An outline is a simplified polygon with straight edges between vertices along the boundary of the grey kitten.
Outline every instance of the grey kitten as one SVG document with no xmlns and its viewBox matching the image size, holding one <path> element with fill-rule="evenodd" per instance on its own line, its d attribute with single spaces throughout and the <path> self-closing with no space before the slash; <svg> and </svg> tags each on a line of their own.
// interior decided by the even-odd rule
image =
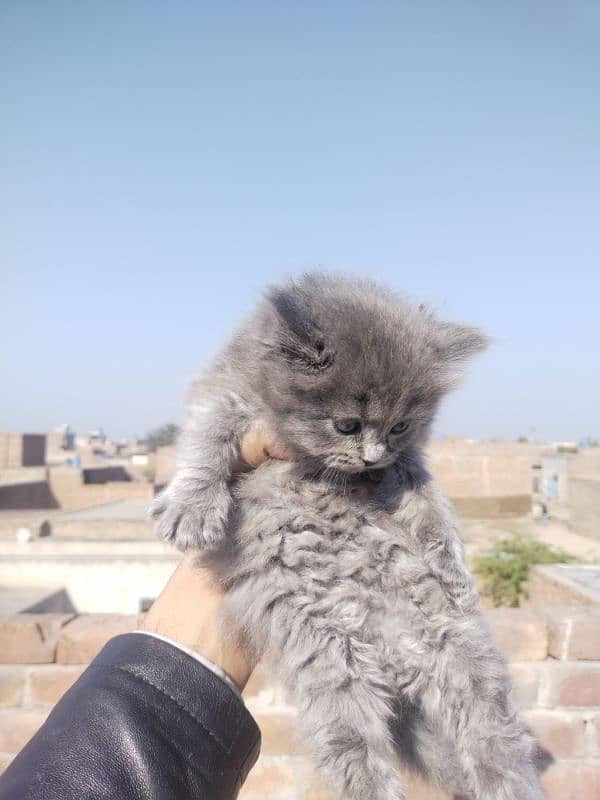
<svg viewBox="0 0 600 800">
<path fill-rule="evenodd" d="M 334 785 L 352 800 L 403 800 L 397 758 L 438 785 L 472 800 L 538 800 L 543 797 L 532 762 L 532 743 L 510 707 L 507 669 L 477 606 L 477 595 L 466 566 L 458 525 L 452 509 L 426 470 L 423 451 L 439 402 L 456 381 L 461 363 L 486 345 L 486 338 L 475 328 L 439 322 L 421 308 L 413 308 L 389 292 L 364 281 L 310 275 L 269 292 L 253 318 L 237 332 L 216 361 L 192 386 L 173 480 L 153 506 L 159 532 L 183 548 L 207 545 L 204 559 L 227 592 L 223 610 L 257 658 L 266 652 L 298 706 L 299 726 L 319 766 Z M 281 444 L 295 450 L 295 462 L 269 462 L 234 481 L 231 476 L 241 436 L 254 420 L 262 420 Z"/>
</svg>

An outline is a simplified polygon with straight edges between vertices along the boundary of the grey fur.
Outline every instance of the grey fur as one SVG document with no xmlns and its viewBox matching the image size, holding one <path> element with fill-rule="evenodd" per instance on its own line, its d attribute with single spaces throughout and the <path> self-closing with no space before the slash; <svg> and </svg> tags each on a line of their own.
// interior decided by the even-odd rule
<svg viewBox="0 0 600 800">
<path fill-rule="evenodd" d="M 422 453 L 439 401 L 458 379 L 462 363 L 485 346 L 485 337 L 475 328 L 438 322 L 430 314 L 369 283 L 310 274 L 297 282 L 271 290 L 253 318 L 239 330 L 216 361 L 192 386 L 179 447 L 176 476 L 153 506 L 159 532 L 183 548 L 206 545 L 204 560 L 227 591 L 223 612 L 257 658 L 266 653 L 299 706 L 299 726 L 319 765 L 331 782 L 351 800 L 402 800 L 404 793 L 396 767 L 397 757 L 431 781 L 473 800 L 539 800 L 543 797 L 532 762 L 532 743 L 511 709 L 506 666 L 477 607 L 477 595 L 466 566 L 458 525 L 451 506 L 428 474 Z M 254 420 L 262 420 L 297 455 L 294 463 L 270 462 L 234 481 L 231 476 L 241 435 Z M 349 420 L 361 421 L 361 433 L 342 435 L 333 424 L 349 427 Z M 410 427 L 394 436 L 390 428 L 407 420 Z"/>
</svg>

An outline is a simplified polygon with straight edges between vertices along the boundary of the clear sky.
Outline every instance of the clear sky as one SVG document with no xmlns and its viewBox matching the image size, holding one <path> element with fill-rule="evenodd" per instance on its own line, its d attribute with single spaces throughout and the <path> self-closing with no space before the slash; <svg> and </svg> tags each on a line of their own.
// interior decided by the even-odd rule
<svg viewBox="0 0 600 800">
<path fill-rule="evenodd" d="M 541 438 L 600 436 L 600 6 L 594 0 L 359 2 L 124 2 L 116 0 L 94 3 L 3 0 L 0 9 L 0 430 L 45 430 L 67 421 L 80 432 L 101 424 L 113 436 L 142 434 L 150 427 L 179 418 L 185 384 L 252 305 L 264 284 L 313 266 L 373 276 L 438 309 L 445 317 L 479 323 L 497 339 L 493 349 L 477 361 L 463 387 L 452 396 L 439 420 L 439 433 L 480 437 L 535 435 Z"/>
</svg>

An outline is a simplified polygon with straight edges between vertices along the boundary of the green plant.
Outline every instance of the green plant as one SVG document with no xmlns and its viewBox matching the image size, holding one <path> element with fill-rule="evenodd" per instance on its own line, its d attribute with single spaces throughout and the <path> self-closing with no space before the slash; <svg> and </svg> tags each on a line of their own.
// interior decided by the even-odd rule
<svg viewBox="0 0 600 800">
<path fill-rule="evenodd" d="M 495 606 L 504 606 L 517 607 L 522 597 L 527 597 L 527 584 L 529 565 L 534 564 L 566 563 L 573 560 L 572 556 L 543 542 L 518 535 L 497 541 L 490 552 L 474 559 L 473 566 L 474 573 L 481 578 L 481 591 L 483 595 L 491 598 Z"/>
</svg>

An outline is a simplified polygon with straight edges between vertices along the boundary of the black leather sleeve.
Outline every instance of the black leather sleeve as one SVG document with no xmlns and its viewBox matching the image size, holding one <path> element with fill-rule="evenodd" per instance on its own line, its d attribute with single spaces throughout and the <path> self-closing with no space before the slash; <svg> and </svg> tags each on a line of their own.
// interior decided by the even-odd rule
<svg viewBox="0 0 600 800">
<path fill-rule="evenodd" d="M 261 732 L 241 700 L 225 682 L 191 656 L 157 638 L 130 633 L 111 640 L 52 711 L 45 723 L 0 778 L 0 800 L 193 800 L 228 800 L 234 798 L 258 756 Z"/>
</svg>

